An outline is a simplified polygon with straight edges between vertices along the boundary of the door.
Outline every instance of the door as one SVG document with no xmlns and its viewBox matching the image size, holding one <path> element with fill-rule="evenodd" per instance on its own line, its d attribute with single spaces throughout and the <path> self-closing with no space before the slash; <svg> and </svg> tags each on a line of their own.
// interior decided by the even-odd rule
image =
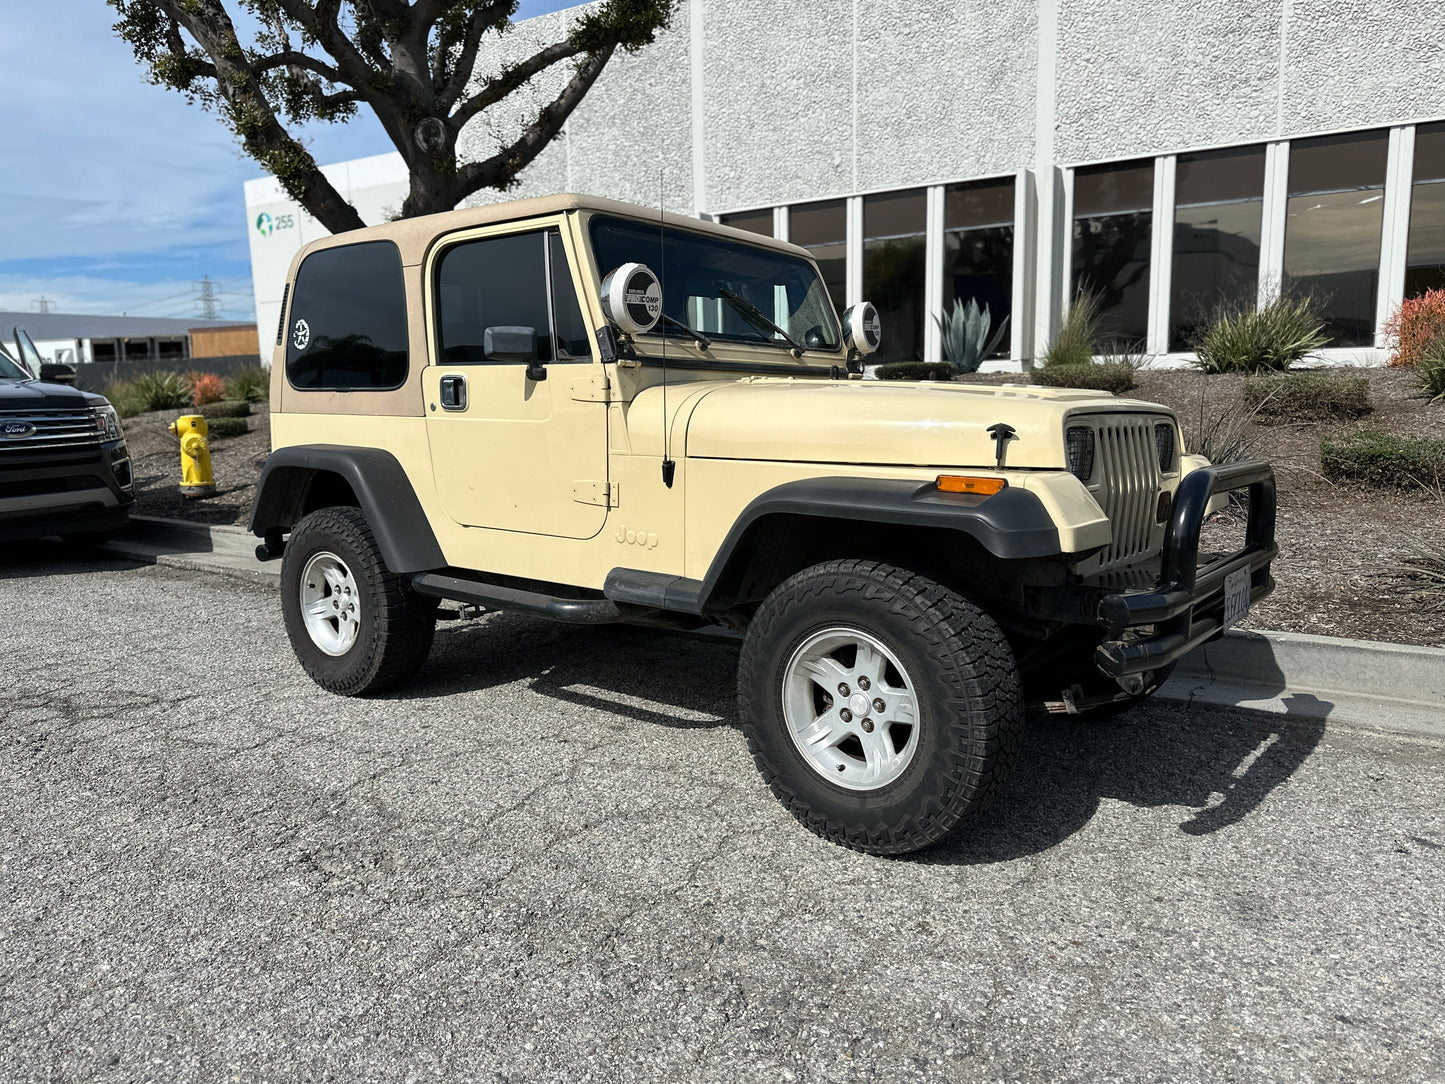
<svg viewBox="0 0 1445 1084">
<path fill-rule="evenodd" d="M 433 468 L 441 503 L 452 520 L 465 525 L 580 539 L 600 532 L 607 516 L 607 404 L 589 390 L 603 373 L 590 354 L 591 338 L 581 310 L 559 222 L 546 228 L 474 234 L 441 250 L 431 261 L 428 280 L 432 285 L 433 355 L 423 381 Z"/>
</svg>

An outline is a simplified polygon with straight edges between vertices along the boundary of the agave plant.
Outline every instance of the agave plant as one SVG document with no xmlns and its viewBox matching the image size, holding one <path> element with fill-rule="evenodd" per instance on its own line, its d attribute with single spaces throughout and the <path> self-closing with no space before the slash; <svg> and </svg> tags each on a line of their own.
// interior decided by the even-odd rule
<svg viewBox="0 0 1445 1084">
<path fill-rule="evenodd" d="M 936 318 L 942 335 L 944 353 L 955 373 L 963 374 L 976 372 L 984 359 L 995 350 L 1007 327 L 1007 316 L 990 338 L 991 314 L 987 305 L 980 308 L 975 299 L 970 299 L 966 306 L 955 298 L 953 309 L 943 317 Z"/>
</svg>

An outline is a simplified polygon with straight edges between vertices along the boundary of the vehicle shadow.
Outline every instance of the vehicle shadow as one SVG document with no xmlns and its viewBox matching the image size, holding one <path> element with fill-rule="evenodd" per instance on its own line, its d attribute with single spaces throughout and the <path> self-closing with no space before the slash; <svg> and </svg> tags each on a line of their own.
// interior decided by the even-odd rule
<svg viewBox="0 0 1445 1084">
<path fill-rule="evenodd" d="M 1307 694 L 1285 697 L 1285 714 L 1237 708 L 1196 707 L 1180 702 L 1152 701 L 1105 723 L 1031 711 L 1025 727 L 1018 761 L 993 806 L 951 841 L 914 857 L 914 861 L 968 865 L 1006 861 L 1046 851 L 1085 827 L 1107 799 L 1147 808 L 1180 807 L 1179 831 L 1195 836 L 1219 831 L 1246 818 L 1308 759 L 1321 740 L 1331 705 Z M 736 646 L 665 632 L 619 626 L 594 627 L 566 626 L 509 614 L 438 633 L 437 646 L 418 680 L 393 696 L 407 700 L 528 681 L 533 691 L 567 703 L 599 708 L 648 725 L 690 728 L 735 726 Z"/>
<path fill-rule="evenodd" d="M 111 553 L 97 547 L 67 544 L 57 539 L 41 539 L 0 543 L 0 580 L 27 580 L 47 577 L 133 569 L 148 562 Z"/>
</svg>

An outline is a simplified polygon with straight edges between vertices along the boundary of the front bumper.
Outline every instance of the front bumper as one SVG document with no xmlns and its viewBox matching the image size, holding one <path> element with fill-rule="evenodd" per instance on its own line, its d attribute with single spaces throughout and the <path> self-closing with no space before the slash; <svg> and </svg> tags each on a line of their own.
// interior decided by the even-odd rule
<svg viewBox="0 0 1445 1084">
<path fill-rule="evenodd" d="M 1279 551 L 1275 543 L 1276 494 L 1272 467 L 1263 461 L 1204 467 L 1187 475 L 1178 489 L 1162 552 L 1158 579 L 1152 587 L 1111 592 L 1099 590 L 1095 618 L 1107 631 L 1095 654 L 1095 664 L 1106 675 L 1119 678 L 1160 669 L 1224 632 L 1225 578 L 1241 569 L 1249 569 L 1251 606 L 1275 588 L 1269 566 Z M 1216 558 L 1202 567 L 1198 566 L 1200 537 L 1209 501 L 1215 494 L 1248 489 L 1249 509 L 1244 546 L 1235 553 Z"/>
</svg>

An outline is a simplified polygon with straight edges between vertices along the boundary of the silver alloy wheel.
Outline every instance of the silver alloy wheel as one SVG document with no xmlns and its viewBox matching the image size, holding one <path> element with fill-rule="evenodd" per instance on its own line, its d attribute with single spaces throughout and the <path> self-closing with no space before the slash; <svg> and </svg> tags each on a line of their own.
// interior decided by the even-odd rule
<svg viewBox="0 0 1445 1084">
<path fill-rule="evenodd" d="M 307 562 L 300 577 L 299 600 L 304 625 L 313 643 L 328 656 L 343 656 L 354 646 L 358 635 L 361 615 L 361 602 L 357 585 L 347 565 L 334 553 L 322 551 L 313 555 Z"/>
<path fill-rule="evenodd" d="M 834 627 L 810 635 L 794 652 L 785 669 L 782 686 L 783 715 L 791 738 L 809 766 L 833 783 L 851 790 L 875 790 L 894 782 L 909 766 L 919 743 L 918 710 L 913 683 L 895 655 L 875 637 L 858 629 Z"/>
</svg>

